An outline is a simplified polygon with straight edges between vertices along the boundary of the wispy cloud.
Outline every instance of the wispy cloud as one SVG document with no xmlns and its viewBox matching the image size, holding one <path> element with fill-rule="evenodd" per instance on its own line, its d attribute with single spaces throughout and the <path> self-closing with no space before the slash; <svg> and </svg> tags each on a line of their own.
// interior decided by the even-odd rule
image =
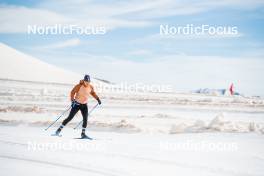
<svg viewBox="0 0 264 176">
<path fill-rule="evenodd" d="M 26 33 L 28 25 L 47 25 L 62 24 L 70 21 L 70 19 L 66 17 L 55 12 L 54 12 L 47 10 L 34 8 L 30 8 L 19 6 L 11 6 L 1 5 L 0 8 L 0 33 L 19 33 L 23 32 Z"/>
<path fill-rule="evenodd" d="M 55 43 L 47 45 L 42 46 L 38 46 L 34 49 L 60 49 L 64 48 L 77 46 L 81 44 L 81 43 L 80 39 L 76 38 L 72 38 L 74 39 L 70 39 L 68 40 L 62 41 Z"/>
<path fill-rule="evenodd" d="M 201 1 L 189 0 L 185 1 L 181 0 L 141 0 L 119 1 L 107 1 L 100 3 L 96 1 L 84 1 L 80 0 L 76 2 L 76 1 L 65 0 L 63 1 L 51 1 L 45 1 L 41 6 L 63 13 L 64 13 L 64 9 L 72 15 L 80 18 L 85 17 L 113 17 L 121 19 L 127 19 L 131 20 L 136 19 L 153 19 L 172 16 L 194 14 L 223 7 L 236 8 L 247 10 L 253 9 L 260 6 L 264 5 L 264 2 L 261 0 L 243 1 L 245 0 L 224 0 L 220 1 L 214 0 L 207 0 Z M 80 12 L 77 15 L 76 12 Z"/>
<path fill-rule="evenodd" d="M 233 34 L 212 35 L 207 34 L 199 35 L 192 34 L 188 35 L 179 34 L 173 35 L 162 35 L 158 33 L 154 34 L 147 35 L 144 37 L 138 38 L 131 41 L 133 43 L 145 43 L 162 42 L 174 41 L 185 40 L 196 40 L 213 39 L 220 39 L 237 38 L 242 37 L 246 34 L 241 33 Z"/>
<path fill-rule="evenodd" d="M 90 26 L 103 26 L 110 30 L 121 27 L 143 27 L 152 24 L 151 22 L 142 20 L 127 20 L 120 18 L 115 17 L 111 17 L 111 15 L 105 15 L 103 16 L 99 14 L 105 14 L 104 9 L 96 9 L 97 13 L 91 15 L 85 12 L 80 16 L 78 15 L 80 11 L 84 11 L 85 6 L 81 5 L 79 6 L 71 12 L 64 11 L 60 11 L 55 9 L 49 8 L 44 8 L 40 7 L 32 8 L 20 6 L 0 5 L 0 22 L 1 24 L 0 29 L 0 33 L 26 33 L 29 25 L 35 25 L 46 26 L 58 24 L 65 25 L 76 25 L 85 27 Z M 51 2 L 50 6 L 53 6 Z M 63 4 L 58 7 L 63 6 Z M 64 8 L 67 9 L 67 7 Z"/>
<path fill-rule="evenodd" d="M 134 50 L 129 52 L 128 54 L 131 55 L 139 56 L 142 55 L 149 55 L 153 53 L 149 50 L 145 49 L 137 49 L 139 50 Z"/>
<path fill-rule="evenodd" d="M 181 15 L 190 15 L 225 7 L 232 8 L 238 8 L 248 10 L 264 6 L 264 1 L 260 0 L 253 0 L 249 1 L 239 0 L 224 0 L 220 1 L 212 0 L 199 1 L 199 2 L 193 0 L 189 1 L 175 0 L 143 0 L 121 1 L 102 2 L 92 1 L 85 1 L 81 0 L 75 1 L 66 0 L 62 1 L 57 1 L 50 0 L 42 2 L 32 8 L 19 6 L 1 5 L 0 8 L 0 20 L 1 24 L 0 28 L 0 32 L 26 32 L 27 28 L 27 25 L 43 24 L 47 25 L 56 23 L 57 24 L 62 24 L 91 25 L 99 25 L 108 27 L 108 29 L 113 29 L 123 27 L 143 27 L 156 24 L 159 18 Z"/>
</svg>

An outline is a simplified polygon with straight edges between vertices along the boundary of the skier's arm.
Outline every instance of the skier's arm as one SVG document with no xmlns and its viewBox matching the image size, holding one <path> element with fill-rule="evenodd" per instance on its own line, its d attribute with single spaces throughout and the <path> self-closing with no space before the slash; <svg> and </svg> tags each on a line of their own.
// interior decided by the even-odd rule
<svg viewBox="0 0 264 176">
<path fill-rule="evenodd" d="M 75 97 L 75 95 L 78 91 L 80 87 L 79 83 L 78 85 L 74 86 L 74 87 L 71 91 L 70 95 L 71 101 L 73 101 Z"/>
<path fill-rule="evenodd" d="M 101 101 L 97 94 L 95 92 L 93 86 L 91 86 L 91 93 L 90 94 L 97 100 L 99 105 L 101 104 Z"/>
</svg>

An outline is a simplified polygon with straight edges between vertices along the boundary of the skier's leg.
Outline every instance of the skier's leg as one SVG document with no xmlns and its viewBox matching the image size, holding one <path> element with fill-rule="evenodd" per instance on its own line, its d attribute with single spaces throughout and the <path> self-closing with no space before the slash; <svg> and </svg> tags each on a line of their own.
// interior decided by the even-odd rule
<svg viewBox="0 0 264 176">
<path fill-rule="evenodd" d="M 85 136 L 85 130 L 87 126 L 88 114 L 88 109 L 87 104 L 83 104 L 85 105 L 81 105 L 80 109 L 83 117 L 82 131 L 81 135 L 82 133 L 82 136 Z"/>
<path fill-rule="evenodd" d="M 80 107 L 78 106 L 80 105 L 76 105 L 73 107 L 72 108 L 68 117 L 63 121 L 61 126 L 57 129 L 56 134 L 58 135 L 66 124 L 73 119 L 73 118 L 78 111 Z"/>
<path fill-rule="evenodd" d="M 62 123 L 62 125 L 65 125 L 63 126 L 67 125 L 68 122 L 71 121 L 76 114 L 80 108 L 79 105 L 75 105 L 71 110 L 69 115 Z"/>
</svg>

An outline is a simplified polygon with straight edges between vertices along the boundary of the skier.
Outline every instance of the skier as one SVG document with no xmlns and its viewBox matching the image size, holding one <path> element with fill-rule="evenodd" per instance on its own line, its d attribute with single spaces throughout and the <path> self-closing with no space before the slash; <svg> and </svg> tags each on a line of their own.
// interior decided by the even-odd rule
<svg viewBox="0 0 264 176">
<path fill-rule="evenodd" d="M 93 87 L 90 83 L 90 77 L 89 75 L 85 75 L 83 80 L 80 80 L 80 83 L 75 86 L 74 87 L 71 92 L 70 96 L 72 104 L 71 103 L 71 107 L 72 107 L 68 117 L 63 121 L 60 127 L 56 130 L 55 135 L 59 136 L 60 133 L 64 126 L 67 125 L 68 122 L 72 120 L 76 113 L 77 113 L 80 109 L 83 117 L 82 131 L 81 134 L 81 138 L 88 138 L 85 133 L 85 130 L 87 126 L 88 114 L 88 109 L 87 104 L 89 95 L 91 95 L 97 100 L 99 105 L 101 104 L 101 100 L 100 99 L 95 92 Z"/>
</svg>

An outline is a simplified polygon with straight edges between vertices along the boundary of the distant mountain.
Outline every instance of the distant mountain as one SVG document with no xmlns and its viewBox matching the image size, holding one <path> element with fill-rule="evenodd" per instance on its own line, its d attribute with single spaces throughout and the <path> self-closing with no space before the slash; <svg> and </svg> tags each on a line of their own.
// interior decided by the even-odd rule
<svg viewBox="0 0 264 176">
<path fill-rule="evenodd" d="M 197 93 L 206 94 L 213 95 L 230 95 L 230 93 L 228 89 L 216 89 L 202 88 L 204 89 L 199 89 L 192 92 Z M 240 93 L 236 92 L 235 91 L 234 95 L 240 95 Z"/>
</svg>

